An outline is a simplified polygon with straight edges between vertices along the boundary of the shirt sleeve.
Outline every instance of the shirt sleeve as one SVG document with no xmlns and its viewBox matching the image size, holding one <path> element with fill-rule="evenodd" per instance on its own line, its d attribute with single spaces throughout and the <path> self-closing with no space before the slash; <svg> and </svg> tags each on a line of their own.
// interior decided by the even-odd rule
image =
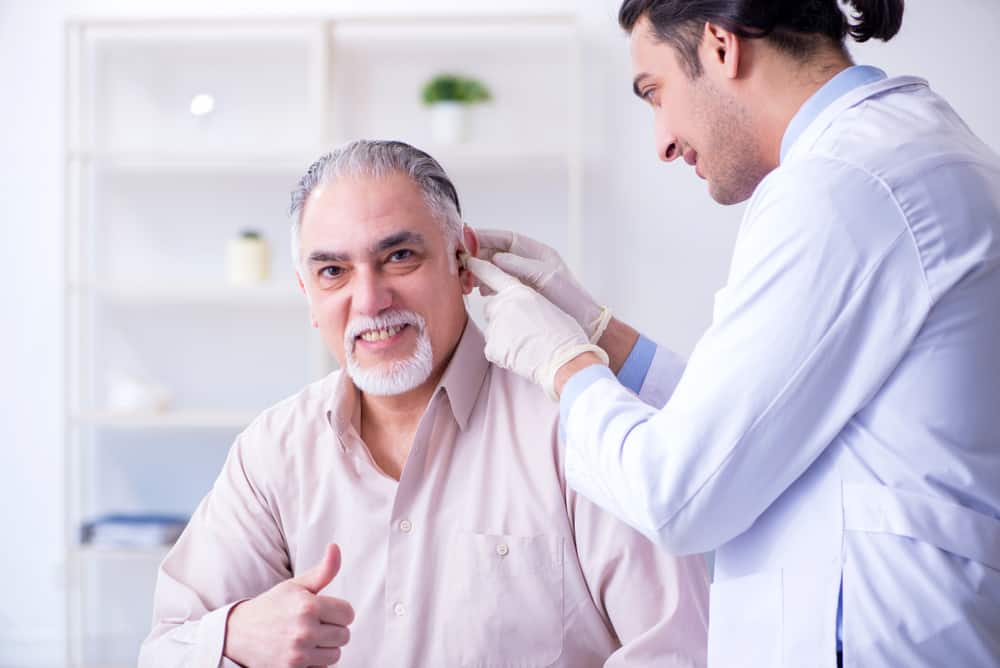
<svg viewBox="0 0 1000 668">
<path fill-rule="evenodd" d="M 683 372 L 685 364 L 683 358 L 664 347 L 658 345 L 646 337 L 641 335 L 617 375 L 619 383 L 633 392 L 644 402 L 658 408 L 664 406 L 680 378 Z"/>
<path fill-rule="evenodd" d="M 578 559 L 592 599 L 620 642 L 620 647 L 605 660 L 604 668 L 619 668 L 643 666 L 662 666 L 666 668 L 692 668 L 705 666 L 707 659 L 708 579 L 705 561 L 701 556 L 674 557 L 666 553 L 644 536 L 570 489 L 567 500 L 572 514 Z"/>
<path fill-rule="evenodd" d="M 257 595 L 291 576 L 288 554 L 279 526 L 262 490 L 254 481 L 250 438 L 245 432 L 235 443 L 213 488 L 196 510 L 184 532 L 159 568 L 154 598 L 153 628 L 140 649 L 139 668 L 218 668 L 233 668 L 239 665 L 223 656 L 227 619 L 233 605 Z"/>
<path fill-rule="evenodd" d="M 677 555 L 713 550 L 746 530 L 812 463 L 877 390 L 900 361 L 933 305 L 920 260 L 902 212 L 888 187 L 872 175 L 840 161 L 817 157 L 766 178 L 749 206 L 737 243 L 728 283 L 716 296 L 712 325 L 697 345 L 670 399 L 660 411 L 637 399 L 612 377 L 592 378 L 564 411 L 567 440 L 566 469 L 569 484 Z"/>
</svg>

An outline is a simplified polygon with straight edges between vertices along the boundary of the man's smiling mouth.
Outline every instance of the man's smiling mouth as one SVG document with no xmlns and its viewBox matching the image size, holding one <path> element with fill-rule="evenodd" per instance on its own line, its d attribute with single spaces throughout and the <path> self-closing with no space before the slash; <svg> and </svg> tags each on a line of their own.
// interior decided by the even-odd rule
<svg viewBox="0 0 1000 668">
<path fill-rule="evenodd" d="M 374 330 L 369 330 L 362 333 L 356 337 L 370 343 L 386 340 L 393 337 L 409 325 L 404 324 L 397 326 L 392 326 L 387 328 Z"/>
</svg>

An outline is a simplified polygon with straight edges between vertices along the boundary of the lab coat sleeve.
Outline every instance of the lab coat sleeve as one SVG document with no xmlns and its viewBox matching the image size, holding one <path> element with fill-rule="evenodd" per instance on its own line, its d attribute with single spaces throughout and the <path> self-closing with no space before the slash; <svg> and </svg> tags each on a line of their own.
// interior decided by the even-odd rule
<svg viewBox="0 0 1000 668">
<path fill-rule="evenodd" d="M 663 407 L 683 373 L 685 362 L 682 358 L 665 347 L 660 346 L 641 334 L 627 357 L 617 375 L 618 381 L 645 402 L 658 408 Z"/>
<path fill-rule="evenodd" d="M 288 555 L 281 532 L 264 490 L 256 484 L 254 470 L 261 470 L 245 432 L 235 443 L 213 488 L 196 510 L 184 532 L 159 568 L 155 593 L 152 631 L 141 646 L 139 668 L 235 668 L 238 664 L 222 656 L 228 615 L 233 605 L 257 595 L 291 576 Z"/>
<path fill-rule="evenodd" d="M 570 489 L 567 493 L 567 503 L 573 523 L 578 557 L 592 600 L 622 645 L 605 660 L 604 668 L 623 668 L 643 666 L 661 666 L 665 668 L 692 668 L 705 666 L 707 659 L 708 579 L 705 561 L 701 556 L 674 557 L 665 553 L 644 536 Z"/>
<path fill-rule="evenodd" d="M 640 400 L 656 409 L 665 406 L 681 378 L 684 372 L 686 363 L 683 358 L 666 347 L 654 344 L 655 350 L 651 362 L 640 389 L 637 393 Z"/>
<path fill-rule="evenodd" d="M 717 294 L 712 324 L 695 348 L 679 383 L 661 411 L 639 400 L 609 373 L 591 375 L 583 389 L 568 382 L 563 412 L 567 441 L 566 465 L 568 483 L 675 554 L 711 551 L 746 530 L 810 465 L 893 371 L 922 324 L 932 302 L 920 260 L 905 218 L 888 188 L 874 177 L 843 162 L 812 155 L 792 167 L 774 172 L 759 186 L 741 226 L 727 285 Z"/>
</svg>

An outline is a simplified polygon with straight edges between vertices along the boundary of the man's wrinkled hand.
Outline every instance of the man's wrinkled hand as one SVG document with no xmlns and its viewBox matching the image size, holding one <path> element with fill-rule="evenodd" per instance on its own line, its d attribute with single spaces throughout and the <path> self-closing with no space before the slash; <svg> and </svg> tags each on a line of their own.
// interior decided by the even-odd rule
<svg viewBox="0 0 1000 668">
<path fill-rule="evenodd" d="M 485 315 L 487 320 L 485 354 L 490 361 L 531 380 L 542 387 L 550 397 L 556 398 L 555 377 L 558 370 L 567 362 L 586 352 L 594 352 L 605 365 L 608 360 L 607 353 L 589 342 L 587 336 L 575 319 L 565 313 L 533 289 L 489 262 L 471 257 L 468 261 L 468 269 L 494 294 L 486 300 Z"/>
<path fill-rule="evenodd" d="M 342 647 L 350 640 L 349 624 L 354 620 L 354 611 L 350 604 L 340 599 L 319 594 L 335 577 L 340 568 L 341 558 L 339 546 L 329 545 L 320 563 L 298 576 L 281 583 L 255 598 L 238 604 L 231 609 L 227 624 L 223 655 L 247 668 L 309 668 L 333 665 L 340 660 Z"/>
</svg>

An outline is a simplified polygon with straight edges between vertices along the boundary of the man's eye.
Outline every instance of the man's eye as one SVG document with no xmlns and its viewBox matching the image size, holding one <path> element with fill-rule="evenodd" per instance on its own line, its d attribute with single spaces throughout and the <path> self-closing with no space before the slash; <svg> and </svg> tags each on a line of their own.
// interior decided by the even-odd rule
<svg viewBox="0 0 1000 668">
<path fill-rule="evenodd" d="M 319 273 L 321 277 L 330 278 L 334 278 L 338 277 L 343 273 L 343 269 L 341 267 L 333 266 L 328 266 L 321 269 Z"/>
<path fill-rule="evenodd" d="M 399 262 L 407 260 L 413 257 L 413 251 L 406 249 L 401 249 L 394 252 L 390 254 L 388 259 L 392 262 Z"/>
</svg>

